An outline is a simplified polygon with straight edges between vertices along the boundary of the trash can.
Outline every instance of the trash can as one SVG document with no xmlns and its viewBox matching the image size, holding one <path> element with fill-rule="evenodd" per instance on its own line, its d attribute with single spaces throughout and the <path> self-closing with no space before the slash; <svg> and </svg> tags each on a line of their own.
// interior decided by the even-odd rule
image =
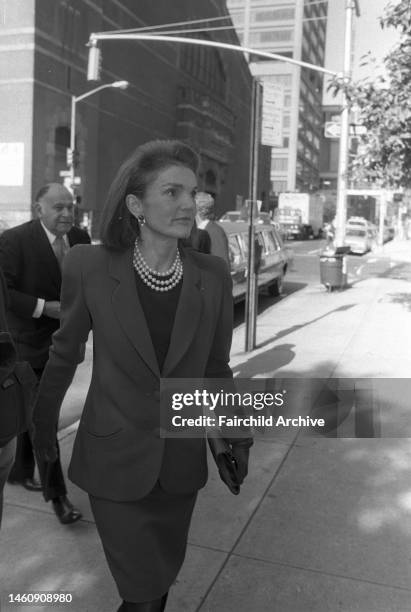
<svg viewBox="0 0 411 612">
<path fill-rule="evenodd" d="M 349 251 L 349 247 L 340 247 L 333 249 L 327 249 L 322 252 L 320 256 L 320 279 L 322 284 L 330 291 L 337 287 L 342 289 L 346 286 L 347 276 L 345 255 Z"/>
</svg>

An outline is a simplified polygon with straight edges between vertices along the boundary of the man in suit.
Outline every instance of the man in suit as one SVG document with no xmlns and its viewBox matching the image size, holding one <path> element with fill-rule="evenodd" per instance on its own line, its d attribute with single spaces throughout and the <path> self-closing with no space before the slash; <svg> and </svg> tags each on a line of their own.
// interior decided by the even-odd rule
<svg viewBox="0 0 411 612">
<path fill-rule="evenodd" d="M 211 254 L 221 257 L 227 264 L 229 267 L 229 255 L 228 238 L 223 228 L 219 224 L 215 222 L 214 205 L 214 200 L 212 196 L 205 192 L 198 192 L 195 199 L 196 203 L 196 222 L 199 229 L 204 230 L 209 234 L 211 243 L 210 250 Z"/>
<path fill-rule="evenodd" d="M 47 361 L 52 334 L 59 328 L 61 276 L 61 264 L 66 253 L 74 244 L 91 242 L 87 232 L 73 226 L 74 216 L 73 197 L 62 184 L 50 183 L 40 189 L 35 199 L 35 211 L 38 218 L 6 231 L 0 237 L 0 264 L 5 274 L 10 300 L 8 315 L 9 328 L 17 347 L 19 358 L 28 361 L 40 379 Z M 65 524 L 76 522 L 82 515 L 68 500 L 59 454 L 56 461 L 49 462 L 42 459 L 37 462 L 42 485 L 34 479 L 35 460 L 30 431 L 18 436 L 15 462 L 9 476 L 9 482 L 21 484 L 29 490 L 42 490 L 46 501 L 51 500 L 55 512 L 60 521 Z"/>
<path fill-rule="evenodd" d="M 4 375 L 9 373 L 10 369 L 10 356 L 6 345 L 7 337 L 3 343 L 3 333 L 8 331 L 6 319 L 7 296 L 6 291 L 6 284 L 0 268 L 0 380 L 2 380 Z M 4 486 L 13 463 L 16 444 L 15 437 L 14 437 L 4 445 L 0 445 L 0 526 L 1 526 L 3 503 L 3 492 Z M 0 433 L 2 433 L 3 423 L 0 419 Z"/>
</svg>

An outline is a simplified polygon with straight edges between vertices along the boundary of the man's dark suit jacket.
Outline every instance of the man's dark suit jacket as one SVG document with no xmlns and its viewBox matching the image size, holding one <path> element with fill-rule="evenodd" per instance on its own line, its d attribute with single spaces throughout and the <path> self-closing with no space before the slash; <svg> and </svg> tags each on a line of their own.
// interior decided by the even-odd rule
<svg viewBox="0 0 411 612">
<path fill-rule="evenodd" d="M 93 496 L 119 501 L 137 500 L 148 494 L 158 480 L 164 490 L 174 493 L 192 492 L 204 486 L 207 478 L 206 448 L 204 439 L 163 439 L 160 427 L 160 378 L 232 378 L 229 362 L 233 322 L 232 283 L 227 266 L 220 258 L 186 249 L 182 251 L 184 277 L 167 355 L 161 373 L 136 288 L 131 249 L 124 252 L 111 252 L 101 246 L 76 246 L 64 257 L 61 328 L 54 336 L 49 360 L 44 372 L 33 417 L 36 428 L 36 443 L 48 444 L 52 439 L 58 417 L 58 408 L 73 377 L 77 365 L 83 358 L 82 347 L 92 329 L 94 350 L 92 379 L 75 441 L 69 472 L 70 479 Z"/>
<path fill-rule="evenodd" d="M 61 273 L 59 265 L 47 236 L 39 220 L 33 220 L 8 230 L 0 236 L 0 266 L 3 270 L 8 287 L 10 303 L 7 315 L 9 328 L 17 347 L 20 359 L 27 360 L 33 368 L 42 369 L 46 363 L 52 335 L 59 327 L 59 321 L 44 315 L 38 318 L 32 318 L 39 297 L 49 301 L 60 300 L 61 280 Z M 73 226 L 67 235 L 70 246 L 80 243 L 91 243 L 87 232 Z"/>
</svg>

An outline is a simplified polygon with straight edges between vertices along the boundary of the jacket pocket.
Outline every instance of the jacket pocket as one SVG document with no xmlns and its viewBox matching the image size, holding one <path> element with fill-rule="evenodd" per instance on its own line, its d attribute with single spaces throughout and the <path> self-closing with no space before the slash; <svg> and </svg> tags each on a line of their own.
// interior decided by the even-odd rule
<svg viewBox="0 0 411 612">
<path fill-rule="evenodd" d="M 85 429 L 87 434 L 93 438 L 105 440 L 103 439 L 109 439 L 113 438 L 117 436 L 123 432 L 123 428 L 119 428 L 109 433 L 100 433 L 93 432 L 86 428 Z"/>
</svg>

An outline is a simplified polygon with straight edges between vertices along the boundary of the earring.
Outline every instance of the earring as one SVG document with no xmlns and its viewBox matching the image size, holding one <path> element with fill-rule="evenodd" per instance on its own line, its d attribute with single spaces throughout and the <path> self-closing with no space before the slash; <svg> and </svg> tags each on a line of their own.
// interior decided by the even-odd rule
<svg viewBox="0 0 411 612">
<path fill-rule="evenodd" d="M 145 220 L 145 216 L 142 214 L 138 215 L 137 214 L 137 219 L 140 225 L 144 225 L 146 221 Z"/>
</svg>

